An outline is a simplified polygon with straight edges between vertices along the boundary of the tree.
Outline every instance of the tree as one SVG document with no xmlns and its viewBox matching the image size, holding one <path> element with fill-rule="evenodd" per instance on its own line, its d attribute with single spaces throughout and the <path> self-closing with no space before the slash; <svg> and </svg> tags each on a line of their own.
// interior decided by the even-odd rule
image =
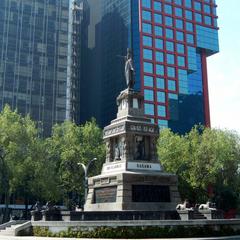
<svg viewBox="0 0 240 240">
<path fill-rule="evenodd" d="M 90 174 L 95 174 L 99 173 L 105 157 L 105 145 L 103 144 L 102 131 L 97 125 L 95 120 L 86 123 L 85 125 L 79 126 L 71 122 L 67 121 L 54 127 L 52 136 L 47 139 L 43 139 L 39 137 L 39 131 L 36 127 L 36 123 L 31 120 L 29 116 L 23 117 L 15 111 L 11 111 L 10 107 L 6 106 L 0 114 L 0 199 L 5 198 L 5 202 L 8 206 L 11 197 L 15 196 L 24 200 L 27 211 L 28 204 L 37 200 L 42 201 L 50 201 L 58 202 L 64 197 L 66 199 L 79 200 L 79 194 L 83 194 L 83 184 L 84 176 L 83 171 L 78 164 L 80 162 L 86 164 L 93 158 L 97 157 L 98 160 L 91 169 Z"/>
<path fill-rule="evenodd" d="M 62 124 L 56 125 L 53 129 L 53 133 L 52 137 L 47 140 L 48 144 L 48 150 L 51 161 L 55 162 L 58 170 L 57 173 L 59 177 L 59 182 L 63 197 L 64 197 L 66 204 L 71 205 L 68 201 L 77 203 L 76 202 L 80 202 L 79 195 L 83 195 L 83 187 L 84 175 L 82 170 L 78 163 L 80 162 L 86 164 L 95 157 L 99 160 L 93 164 L 95 164 L 95 171 L 91 172 L 95 174 L 98 173 L 103 162 L 105 154 L 105 147 L 103 143 L 102 136 L 102 130 L 96 125 L 96 121 L 92 120 L 84 125 L 78 126 L 70 121 L 66 121 Z"/>
<path fill-rule="evenodd" d="M 1 179 L 5 179 L 5 182 L 3 186 L 6 186 L 4 190 L 0 192 L 5 195 L 5 203 L 8 205 L 11 196 L 16 195 L 24 200 L 27 210 L 27 206 L 30 200 L 33 201 L 39 198 L 44 198 L 49 196 L 51 190 L 51 196 L 55 193 L 53 185 L 54 185 L 54 179 L 52 171 L 52 164 L 45 160 L 47 160 L 46 154 L 44 146 L 44 141 L 38 137 L 38 130 L 34 122 L 30 118 L 29 116 L 23 117 L 16 112 L 18 111 L 11 111 L 10 107 L 6 106 L 0 114 L 0 145 L 4 153 L 4 157 L 1 159 L 4 164 L 0 164 L 5 168 L 1 172 Z M 51 176 L 51 178 L 47 178 L 46 176 Z"/>
<path fill-rule="evenodd" d="M 158 151 L 161 162 L 167 171 L 178 174 L 179 178 L 179 189 L 183 198 L 189 198 L 196 202 L 201 202 L 206 201 L 209 196 L 209 187 L 213 188 L 214 190 L 215 199 L 220 199 L 222 194 L 226 189 L 234 195 L 239 191 L 239 176 L 238 169 L 240 162 L 240 140 L 238 135 L 234 132 L 223 130 L 204 128 L 196 125 L 188 134 L 181 136 L 173 133 L 169 130 L 162 131 L 158 142 Z"/>
</svg>

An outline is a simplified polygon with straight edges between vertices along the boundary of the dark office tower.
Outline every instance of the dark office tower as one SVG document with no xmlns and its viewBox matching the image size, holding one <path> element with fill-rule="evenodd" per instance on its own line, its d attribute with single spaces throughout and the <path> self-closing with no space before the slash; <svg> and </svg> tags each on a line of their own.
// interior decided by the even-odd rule
<svg viewBox="0 0 240 240">
<path fill-rule="evenodd" d="M 67 119 L 79 123 L 80 121 L 81 107 L 82 95 L 79 90 L 83 88 L 82 92 L 84 92 L 84 83 L 81 79 L 87 74 L 83 71 L 82 71 L 87 57 L 88 37 L 89 13 L 89 8 L 87 0 L 73 0 L 70 9 L 69 19 L 68 50 L 68 67 L 67 90 Z"/>
<path fill-rule="evenodd" d="M 188 131 L 196 124 L 202 124 L 206 126 L 210 126 L 207 71 L 206 58 L 219 51 L 218 42 L 218 32 L 215 0 L 90 0 L 91 2 L 101 1 L 101 8 L 95 10 L 102 13 L 102 18 L 96 27 L 96 51 L 101 52 L 98 56 L 99 62 L 102 66 L 99 76 L 95 81 L 101 81 L 101 98 L 95 100 L 98 104 L 102 98 L 101 109 L 102 115 L 99 119 L 102 125 L 107 124 L 114 116 L 116 112 L 114 99 L 120 90 L 124 88 L 123 61 L 118 55 L 126 55 L 126 47 L 133 48 L 135 71 L 136 69 L 136 83 L 135 87 L 143 93 L 145 101 L 145 114 L 161 127 L 170 127 L 174 132 L 184 133 Z"/>
<path fill-rule="evenodd" d="M 80 53 L 77 44 L 79 33 L 75 34 L 76 38 L 73 40 L 71 29 L 78 30 L 82 10 L 78 6 L 73 7 L 73 1 L 67 0 L 0 0 L 0 110 L 8 103 L 13 109 L 17 108 L 19 112 L 24 115 L 29 113 L 34 120 L 37 121 L 44 131 L 44 135 L 50 135 L 52 125 L 58 122 L 62 122 L 67 118 L 78 120 L 75 115 L 79 117 L 79 111 L 77 112 L 79 101 L 78 91 L 79 85 L 79 73 L 76 71 L 71 71 L 74 64 L 79 64 L 76 59 L 75 53 Z M 69 52 L 74 54 L 74 59 L 68 57 Z M 73 19 L 73 12 L 75 17 L 73 22 L 69 21 Z M 69 41 L 73 41 L 71 45 Z M 74 74 L 78 75 L 75 78 Z"/>
</svg>

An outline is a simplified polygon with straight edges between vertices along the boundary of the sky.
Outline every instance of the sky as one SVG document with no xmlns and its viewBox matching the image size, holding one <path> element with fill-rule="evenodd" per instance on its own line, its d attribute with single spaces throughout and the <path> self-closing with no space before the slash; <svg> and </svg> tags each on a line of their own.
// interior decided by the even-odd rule
<svg viewBox="0 0 240 240">
<path fill-rule="evenodd" d="M 215 0 L 218 6 L 217 10 L 218 16 L 219 34 L 220 52 L 208 58 L 208 73 L 209 91 L 210 103 L 211 123 L 212 127 L 224 129 L 235 130 L 240 134 L 240 29 L 239 31 L 240 23 L 240 0 Z"/>
</svg>

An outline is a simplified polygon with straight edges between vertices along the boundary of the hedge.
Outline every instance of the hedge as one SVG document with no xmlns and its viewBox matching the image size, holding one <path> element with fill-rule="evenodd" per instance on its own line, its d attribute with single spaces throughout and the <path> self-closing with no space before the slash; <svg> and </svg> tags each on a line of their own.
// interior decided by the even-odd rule
<svg viewBox="0 0 240 240">
<path fill-rule="evenodd" d="M 43 237 L 53 237 L 76 238 L 116 238 L 120 239 L 153 238 L 172 238 L 203 237 L 210 237 L 231 236 L 240 234 L 240 230 L 236 231 L 229 227 L 224 226 L 220 226 L 218 230 L 214 230 L 212 226 L 199 227 L 195 227 L 173 226 L 171 227 L 118 227 L 114 228 L 108 227 L 99 227 L 91 231 L 82 230 L 74 228 L 70 228 L 66 231 L 62 231 L 58 233 L 54 233 L 50 232 L 48 228 L 44 227 L 33 227 L 33 235 Z"/>
</svg>

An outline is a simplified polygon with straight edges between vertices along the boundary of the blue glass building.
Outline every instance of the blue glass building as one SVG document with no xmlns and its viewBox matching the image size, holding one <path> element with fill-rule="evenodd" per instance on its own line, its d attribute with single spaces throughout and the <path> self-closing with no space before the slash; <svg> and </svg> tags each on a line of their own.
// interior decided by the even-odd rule
<svg viewBox="0 0 240 240">
<path fill-rule="evenodd" d="M 136 89 L 141 91 L 145 100 L 145 114 L 161 127 L 170 127 L 174 132 L 184 133 L 188 131 L 196 124 L 202 124 L 210 127 L 207 70 L 206 58 L 219 51 L 218 42 L 218 32 L 216 10 L 216 4 L 214 0 L 97 0 L 102 5 L 90 13 L 92 14 L 101 13 L 102 18 L 97 23 L 91 24 L 89 28 L 95 28 L 95 46 L 91 50 L 93 58 L 101 65 L 96 72 L 91 81 L 97 85 L 98 89 L 93 88 L 92 95 L 98 90 L 95 99 L 88 99 L 94 108 L 101 109 L 96 116 L 99 123 L 103 126 L 109 123 L 115 116 L 116 112 L 115 97 L 125 86 L 123 71 L 123 59 L 117 56 L 126 55 L 127 46 L 133 49 L 135 70 L 136 70 Z M 91 105 L 88 105 L 89 118 L 92 112 Z M 90 61 L 88 68 L 94 68 Z M 93 4 L 96 0 L 89 0 Z"/>
</svg>

